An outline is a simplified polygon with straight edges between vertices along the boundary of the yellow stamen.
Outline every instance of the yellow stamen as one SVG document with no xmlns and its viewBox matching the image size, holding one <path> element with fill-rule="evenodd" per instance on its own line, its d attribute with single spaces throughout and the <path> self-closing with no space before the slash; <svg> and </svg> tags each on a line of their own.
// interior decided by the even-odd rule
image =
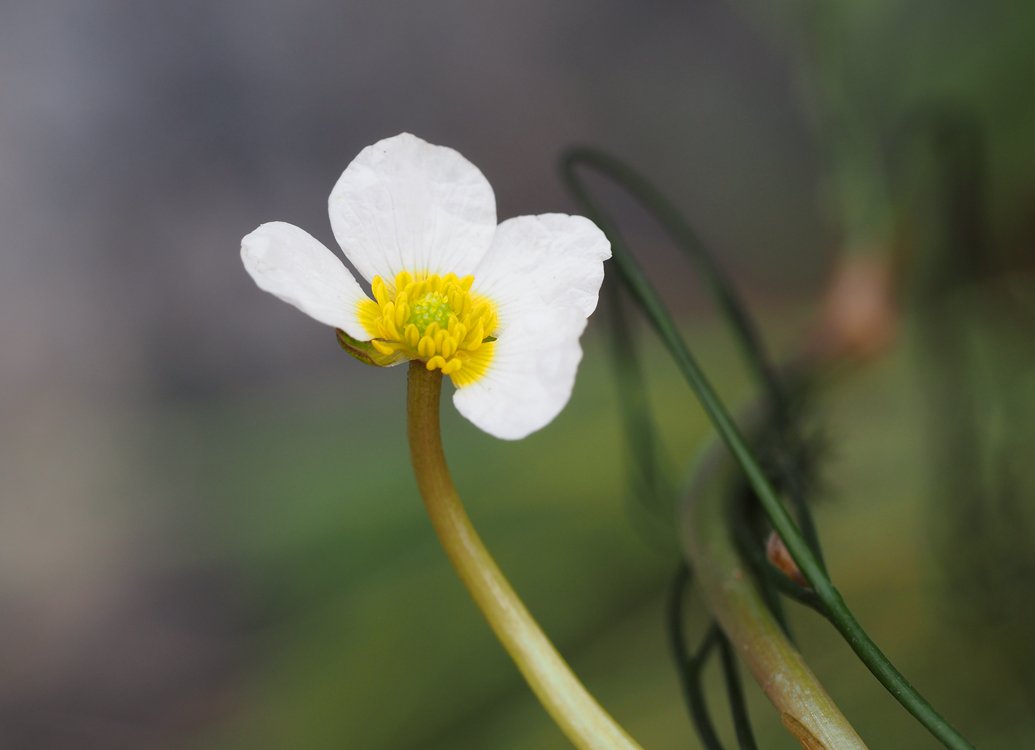
<svg viewBox="0 0 1035 750">
<path fill-rule="evenodd" d="M 371 337 L 373 347 L 386 355 L 398 353 L 406 358 L 424 361 L 428 371 L 437 369 L 450 376 L 458 388 L 477 382 L 487 371 L 494 353 L 494 341 L 486 342 L 484 338 L 495 335 L 499 320 L 492 302 L 471 292 L 474 276 L 411 274 L 404 271 L 388 282 L 378 275 L 370 287 L 375 300 L 364 299 L 359 303 L 358 318 Z"/>
</svg>

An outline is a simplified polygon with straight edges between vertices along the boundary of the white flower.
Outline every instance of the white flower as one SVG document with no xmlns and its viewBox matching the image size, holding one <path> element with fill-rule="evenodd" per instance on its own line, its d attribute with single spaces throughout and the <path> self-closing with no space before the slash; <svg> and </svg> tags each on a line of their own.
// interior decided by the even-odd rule
<svg viewBox="0 0 1035 750">
<path fill-rule="evenodd" d="M 582 352 L 578 340 L 596 304 L 610 244 L 598 227 L 584 217 L 556 214 L 516 217 L 497 225 L 494 192 L 483 174 L 459 153 L 404 133 L 365 148 L 346 169 L 329 195 L 331 228 L 346 257 L 371 285 L 371 300 L 337 256 L 299 227 L 278 222 L 264 224 L 242 239 L 242 260 L 258 286 L 322 322 L 374 347 L 383 364 L 415 359 L 450 376 L 457 388 L 453 401 L 460 412 L 481 429 L 502 439 L 519 439 L 549 423 L 568 402 Z"/>
</svg>

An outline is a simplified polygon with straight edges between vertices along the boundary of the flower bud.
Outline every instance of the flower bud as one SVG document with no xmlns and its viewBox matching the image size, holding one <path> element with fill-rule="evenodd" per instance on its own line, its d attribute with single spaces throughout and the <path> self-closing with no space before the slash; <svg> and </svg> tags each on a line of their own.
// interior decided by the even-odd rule
<svg viewBox="0 0 1035 750">
<path fill-rule="evenodd" d="M 771 531 L 766 543 L 766 555 L 769 562 L 795 583 L 810 589 L 810 585 L 803 575 L 787 549 L 782 539 L 775 531 Z"/>
</svg>

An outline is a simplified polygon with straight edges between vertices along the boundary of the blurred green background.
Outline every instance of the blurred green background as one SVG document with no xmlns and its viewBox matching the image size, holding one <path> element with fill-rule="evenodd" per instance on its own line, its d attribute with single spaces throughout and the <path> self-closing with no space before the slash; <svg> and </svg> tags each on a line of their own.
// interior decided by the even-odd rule
<svg viewBox="0 0 1035 750">
<path fill-rule="evenodd" d="M 0 4 L 0 611 L 0 748 L 565 748 L 448 568 L 417 498 L 404 444 L 404 371 L 374 372 L 342 355 L 330 332 L 254 288 L 239 263 L 239 238 L 263 221 L 289 220 L 332 244 L 324 201 L 339 172 L 363 146 L 404 129 L 460 150 L 484 171 L 496 190 L 500 216 L 576 210 L 555 175 L 556 154 L 574 141 L 601 145 L 630 160 L 676 199 L 747 295 L 777 356 L 789 355 L 816 325 L 827 279 L 844 253 L 867 253 L 899 269 L 897 338 L 881 357 L 819 392 L 815 420 L 828 442 L 818 517 L 835 580 L 891 660 L 981 748 L 1035 745 L 1033 502 L 1035 261 L 1035 103 L 1027 80 L 1035 66 L 1035 5 L 1018 2 L 829 3 L 499 3 L 185 2 L 168 5 L 56 1 Z M 470 513 L 517 590 L 593 692 L 647 749 L 697 747 L 666 649 L 662 603 L 678 555 L 669 530 L 649 519 L 630 491 L 602 318 L 592 320 L 573 401 L 553 425 L 519 444 L 487 438 L 445 406 L 445 447 Z M 754 395 L 733 342 L 693 277 L 642 213 L 614 192 L 601 191 L 681 320 L 693 348 L 731 405 Z M 796 610 L 791 619 L 807 657 L 871 747 L 936 747 L 816 616 Z M 652 400 L 672 458 L 685 465 L 710 432 L 703 416 L 665 356 L 644 330 Z M 747 686 L 761 747 L 794 747 L 759 691 Z M 709 671 L 709 701 L 729 739 L 721 685 Z M 693 602 L 692 630 L 703 629 L 702 603 Z"/>
</svg>

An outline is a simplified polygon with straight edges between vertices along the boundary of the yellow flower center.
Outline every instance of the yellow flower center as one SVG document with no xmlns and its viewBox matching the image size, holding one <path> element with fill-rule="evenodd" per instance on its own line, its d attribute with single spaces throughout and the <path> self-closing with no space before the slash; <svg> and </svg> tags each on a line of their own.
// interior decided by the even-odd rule
<svg viewBox="0 0 1035 750">
<path fill-rule="evenodd" d="M 485 340 L 495 334 L 498 320 L 493 304 L 487 299 L 470 292 L 474 276 L 459 278 L 454 274 L 434 275 L 400 272 L 391 284 L 377 275 L 372 282 L 374 300 L 364 299 L 359 303 L 358 318 L 371 336 L 371 344 L 383 355 L 424 361 L 429 370 L 439 369 L 459 387 L 474 383 L 485 374 L 493 357 L 494 341 Z"/>
</svg>

